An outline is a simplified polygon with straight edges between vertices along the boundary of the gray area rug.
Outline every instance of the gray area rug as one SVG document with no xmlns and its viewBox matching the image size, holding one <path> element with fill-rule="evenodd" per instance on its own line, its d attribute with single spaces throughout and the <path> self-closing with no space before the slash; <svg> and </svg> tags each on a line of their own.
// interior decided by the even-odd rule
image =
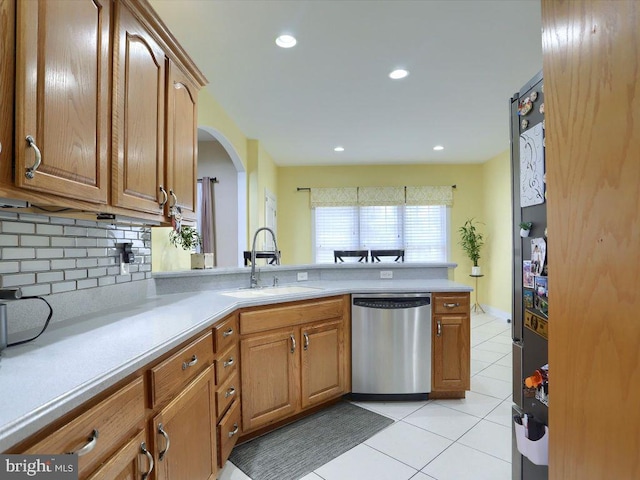
<svg viewBox="0 0 640 480">
<path fill-rule="evenodd" d="M 347 402 L 343 401 L 305 418 L 243 444 L 234 448 L 229 459 L 235 465 L 254 480 L 297 480 L 359 444 L 395 421 Z"/>
</svg>

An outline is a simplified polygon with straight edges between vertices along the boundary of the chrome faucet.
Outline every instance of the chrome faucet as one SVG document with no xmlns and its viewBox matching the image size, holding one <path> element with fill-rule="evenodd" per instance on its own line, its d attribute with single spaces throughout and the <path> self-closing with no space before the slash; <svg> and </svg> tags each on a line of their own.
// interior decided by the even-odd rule
<svg viewBox="0 0 640 480">
<path fill-rule="evenodd" d="M 251 263 L 251 267 L 250 288 L 254 288 L 258 286 L 258 282 L 256 276 L 256 242 L 259 232 L 263 231 L 267 231 L 271 233 L 273 240 L 274 245 L 274 249 L 273 253 L 275 254 L 276 264 L 280 266 L 280 257 L 277 245 L 276 236 L 273 230 L 268 227 L 262 227 L 257 229 L 254 235 L 252 245 Z"/>
</svg>

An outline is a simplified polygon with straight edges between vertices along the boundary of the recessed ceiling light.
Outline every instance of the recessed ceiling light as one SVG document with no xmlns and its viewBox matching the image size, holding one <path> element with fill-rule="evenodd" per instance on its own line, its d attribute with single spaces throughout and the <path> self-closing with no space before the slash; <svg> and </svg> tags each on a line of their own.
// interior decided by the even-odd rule
<svg viewBox="0 0 640 480">
<path fill-rule="evenodd" d="M 343 152 L 345 150 L 344 147 L 340 146 L 336 146 L 334 149 L 335 152 Z"/>
<path fill-rule="evenodd" d="M 437 145 L 433 147 L 433 150 L 438 151 L 444 150 L 444 147 L 441 145 Z"/>
<path fill-rule="evenodd" d="M 410 74 L 407 70 L 401 69 L 396 69 L 389 73 L 389 77 L 392 79 L 396 80 L 397 79 L 401 79 L 406 77 Z"/>
<path fill-rule="evenodd" d="M 283 34 L 276 38 L 275 42 L 279 47 L 284 48 L 290 48 L 296 45 L 297 41 L 296 38 L 291 35 L 285 34 Z"/>
</svg>

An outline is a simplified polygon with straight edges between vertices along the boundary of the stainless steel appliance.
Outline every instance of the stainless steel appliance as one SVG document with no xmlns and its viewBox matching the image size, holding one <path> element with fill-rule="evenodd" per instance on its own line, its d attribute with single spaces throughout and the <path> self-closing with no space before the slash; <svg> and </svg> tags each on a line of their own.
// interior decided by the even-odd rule
<svg viewBox="0 0 640 480">
<path fill-rule="evenodd" d="M 426 398 L 431 388 L 431 293 L 408 293 L 404 294 L 352 294 L 352 396 L 385 399 L 401 399 Z"/>
<path fill-rule="evenodd" d="M 537 290 L 532 283 L 536 277 L 524 267 L 523 261 L 532 262 L 532 238 L 544 239 L 546 244 L 546 232 L 547 220 L 545 195 L 542 195 L 542 201 L 533 205 L 523 206 L 521 195 L 523 179 L 527 179 L 527 175 L 521 175 L 521 157 L 528 161 L 523 164 L 528 167 L 531 155 L 528 149 L 530 145 L 520 138 L 526 132 L 541 126 L 544 132 L 544 99 L 543 76 L 541 71 L 511 97 L 511 146 L 513 225 L 513 321 L 512 325 L 513 355 L 513 400 L 512 411 L 514 418 L 526 415 L 548 426 L 548 406 L 530 394 L 525 396 L 524 379 L 548 363 L 547 332 L 547 316 L 535 301 L 539 299 Z M 548 476 L 548 466 L 535 464 L 518 450 L 516 439 L 515 424 L 512 424 L 512 480 L 546 480 Z M 533 226 L 529 237 L 521 237 L 518 226 L 522 222 L 531 222 Z M 546 279 L 546 269 L 537 274 Z M 524 151 L 520 152 L 522 143 Z M 533 269 L 530 264 L 526 267 Z"/>
</svg>

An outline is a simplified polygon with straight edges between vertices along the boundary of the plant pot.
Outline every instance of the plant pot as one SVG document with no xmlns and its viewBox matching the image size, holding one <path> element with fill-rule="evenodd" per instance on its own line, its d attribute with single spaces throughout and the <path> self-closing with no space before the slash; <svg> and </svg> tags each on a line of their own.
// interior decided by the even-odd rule
<svg viewBox="0 0 640 480">
<path fill-rule="evenodd" d="M 213 253 L 192 253 L 191 256 L 191 269 L 206 269 L 213 268 Z"/>
<path fill-rule="evenodd" d="M 530 230 L 526 230 L 522 228 L 520 230 L 520 236 L 523 237 L 528 237 L 530 233 Z"/>
<path fill-rule="evenodd" d="M 471 275 L 474 276 L 480 276 L 481 274 L 481 267 L 479 266 L 473 266 L 472 268 Z"/>
</svg>

